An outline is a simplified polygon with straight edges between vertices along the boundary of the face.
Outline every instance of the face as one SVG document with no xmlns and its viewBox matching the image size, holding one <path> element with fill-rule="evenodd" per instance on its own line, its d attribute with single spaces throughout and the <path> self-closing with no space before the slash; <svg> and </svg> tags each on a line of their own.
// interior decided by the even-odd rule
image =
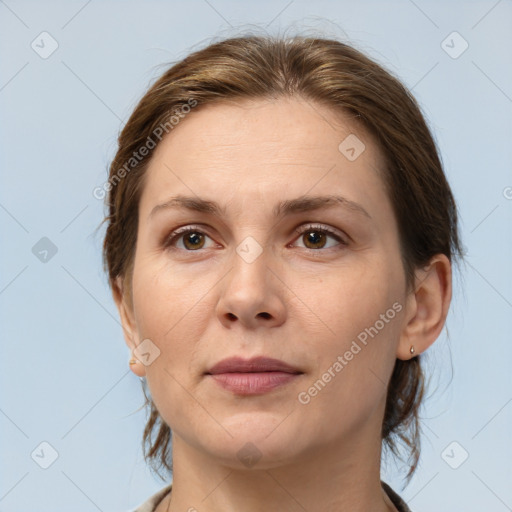
<svg viewBox="0 0 512 512">
<path fill-rule="evenodd" d="M 151 363 L 143 367 L 154 403 L 176 439 L 233 467 L 240 467 L 245 449 L 262 454 L 261 468 L 298 460 L 315 451 L 354 441 L 364 432 L 380 439 L 387 384 L 392 372 L 406 313 L 406 290 L 396 221 L 381 178 L 384 162 L 378 147 L 362 128 L 318 105 L 297 98 L 216 104 L 198 108 L 181 121 L 156 149 L 149 166 L 139 206 L 139 222 L 132 283 L 133 307 L 124 326 L 131 349 L 145 341 Z M 233 356 L 246 362 L 260 356 L 282 362 L 256 366 L 229 366 L 209 374 L 215 364 Z"/>
</svg>

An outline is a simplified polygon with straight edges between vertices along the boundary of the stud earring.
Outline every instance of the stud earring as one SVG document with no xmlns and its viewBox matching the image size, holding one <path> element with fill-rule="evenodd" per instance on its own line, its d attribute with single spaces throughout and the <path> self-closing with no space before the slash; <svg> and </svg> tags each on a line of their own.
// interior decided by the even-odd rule
<svg viewBox="0 0 512 512">
<path fill-rule="evenodd" d="M 410 353 L 412 354 L 416 353 L 415 352 L 414 346 L 411 345 L 410 349 Z"/>
<path fill-rule="evenodd" d="M 133 358 L 129 360 L 129 364 L 131 369 L 135 367 L 133 366 L 136 365 L 141 362 L 137 359 L 135 358 Z M 139 376 L 139 379 L 141 383 L 145 383 L 145 377 L 143 376 Z M 137 371 L 135 369 L 131 370 L 137 375 Z"/>
</svg>

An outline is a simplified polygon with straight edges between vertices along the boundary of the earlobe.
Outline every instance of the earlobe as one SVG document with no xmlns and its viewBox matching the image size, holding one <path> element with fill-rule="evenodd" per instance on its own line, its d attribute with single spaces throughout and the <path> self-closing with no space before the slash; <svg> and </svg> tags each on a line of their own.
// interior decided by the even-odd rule
<svg viewBox="0 0 512 512">
<path fill-rule="evenodd" d="M 134 357 L 129 361 L 130 368 L 136 375 L 140 377 L 144 377 L 145 375 L 145 371 L 143 363 Z"/>
<path fill-rule="evenodd" d="M 447 256 L 443 254 L 438 254 L 432 258 L 428 267 L 417 271 L 415 291 L 408 297 L 406 312 L 409 316 L 402 332 L 397 350 L 397 358 L 407 360 L 426 351 L 439 336 L 445 324 L 452 295 L 452 283 L 451 264 Z M 411 346 L 414 347 L 414 353 L 411 353 Z"/>
</svg>

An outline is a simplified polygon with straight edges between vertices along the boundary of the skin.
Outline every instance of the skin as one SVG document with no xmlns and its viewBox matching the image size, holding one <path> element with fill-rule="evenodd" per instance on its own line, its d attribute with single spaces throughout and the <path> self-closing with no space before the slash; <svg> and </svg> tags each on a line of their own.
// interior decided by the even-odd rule
<svg viewBox="0 0 512 512">
<path fill-rule="evenodd" d="M 140 201 L 138 233 L 132 282 L 133 304 L 125 298 L 121 277 L 114 290 L 127 344 L 132 351 L 148 337 L 161 353 L 150 365 L 138 364 L 131 367 L 135 374 L 146 377 L 156 407 L 173 432 L 174 491 L 159 504 L 158 511 L 254 512 L 263 510 L 382 512 L 395 509 L 380 485 L 381 430 L 387 387 L 396 358 L 409 360 L 411 344 L 419 355 L 440 336 L 451 300 L 451 267 L 447 256 L 435 255 L 428 269 L 418 269 L 416 288 L 408 294 L 399 252 L 397 223 L 379 173 L 385 163 L 378 146 L 360 126 L 323 107 L 298 98 L 225 102 L 199 108 L 182 120 L 155 150 Z M 237 396 L 203 374 L 214 364 L 234 354 L 247 358 L 262 355 L 284 360 L 304 373 L 282 387 L 257 396 Z M 347 351 L 360 332 L 371 326 L 397 302 L 403 307 L 306 405 L 299 402 L 298 393 L 306 391 Z M 372 219 L 338 206 L 274 218 L 272 209 L 280 200 L 337 193 L 363 206 Z M 152 208 L 178 194 L 216 201 L 227 210 L 223 216 L 164 208 L 150 218 Z M 355 161 L 349 161 L 337 148 L 351 132 L 364 142 L 366 148 Z M 235 249 L 250 235 L 264 251 L 250 264 Z M 200 236 L 185 245 L 185 235 L 166 248 L 165 241 L 177 227 L 194 225 Z M 327 234 L 312 243 L 308 223 L 333 228 L 348 245 Z M 236 454 L 249 442 L 262 457 L 250 468 Z"/>
</svg>

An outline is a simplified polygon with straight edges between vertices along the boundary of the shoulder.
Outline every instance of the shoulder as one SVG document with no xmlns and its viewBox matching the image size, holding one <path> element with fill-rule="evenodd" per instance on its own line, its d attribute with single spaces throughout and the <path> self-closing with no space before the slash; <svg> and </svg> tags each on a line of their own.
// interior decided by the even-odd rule
<svg viewBox="0 0 512 512">
<path fill-rule="evenodd" d="M 411 510 L 405 502 L 388 484 L 381 480 L 382 487 L 388 496 L 399 512 L 412 512 Z"/>
<path fill-rule="evenodd" d="M 128 511 L 131 512 L 154 512 L 157 506 L 163 499 L 171 490 L 173 484 L 169 484 L 169 485 L 161 489 L 135 508 L 135 509 Z"/>
</svg>

